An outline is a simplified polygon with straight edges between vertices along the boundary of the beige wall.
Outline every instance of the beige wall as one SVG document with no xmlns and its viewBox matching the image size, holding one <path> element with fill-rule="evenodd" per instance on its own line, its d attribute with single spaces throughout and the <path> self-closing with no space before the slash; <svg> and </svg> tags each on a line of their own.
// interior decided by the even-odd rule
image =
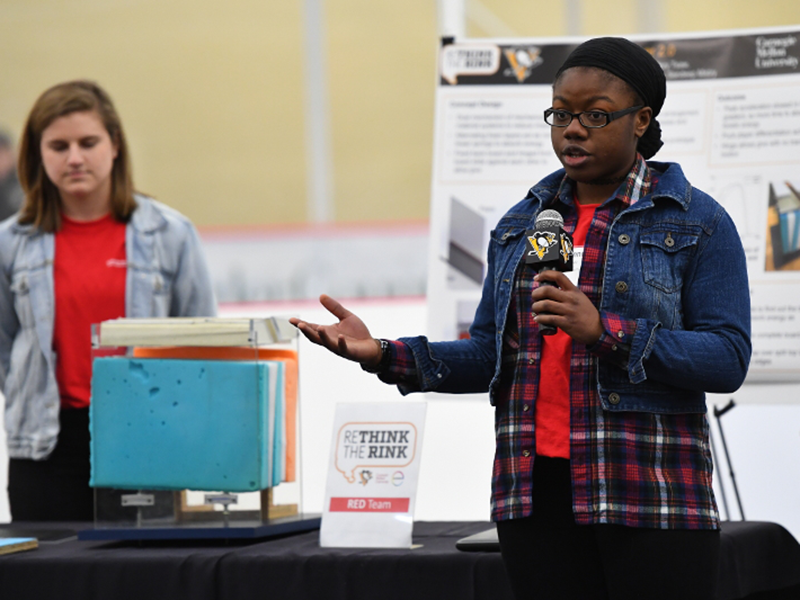
<svg viewBox="0 0 800 600">
<path fill-rule="evenodd" d="M 305 162 L 303 132 L 301 29 L 300 1 L 231 0 L 227 2 L 200 0 L 128 0 L 101 2 L 94 0 L 4 0 L 0 6 L 0 120 L 18 133 L 33 101 L 49 85 L 79 76 L 95 79 L 110 92 L 122 117 L 132 151 L 135 185 L 187 214 L 200 224 L 229 224 L 302 221 L 305 217 Z"/>
<path fill-rule="evenodd" d="M 580 4 L 582 11 L 577 20 L 580 28 L 580 35 L 622 35 L 642 32 L 638 25 L 645 22 L 649 31 L 673 32 L 762 27 L 800 24 L 800 3 L 796 0 L 764 0 L 757 2 L 750 0 L 580 0 L 571 3 L 566 0 L 542 1 L 502 0 L 479 0 L 481 4 L 502 20 L 511 30 L 522 36 L 558 36 L 567 34 L 566 6 Z M 479 23 L 469 22 L 468 35 L 475 37 L 492 35 L 491 27 L 482 27 Z M 639 15 L 639 9 L 648 6 L 655 7 L 661 16 L 661 23 L 648 22 L 647 15 Z"/>
<path fill-rule="evenodd" d="M 566 3 L 565 0 L 543 1 L 481 0 L 481 4 L 517 35 L 529 37 L 540 37 L 564 35 L 567 30 L 567 24 L 565 11 L 563 7 Z M 500 33 L 493 30 L 490 23 L 482 24 L 473 20 L 468 20 L 467 35 L 471 37 L 492 37 Z M 593 0 L 582 0 L 587 4 Z"/>
<path fill-rule="evenodd" d="M 667 31 L 701 31 L 711 29 L 726 29 L 794 25 L 800 25 L 800 3 L 796 0 L 716 0 L 671 0 L 665 3 L 664 16 L 668 27 Z"/>
<path fill-rule="evenodd" d="M 0 122 L 18 134 L 29 107 L 41 91 L 57 82 L 76 77 L 94 78 L 109 90 L 118 107 L 130 140 L 137 186 L 181 210 L 201 225 L 281 224 L 306 220 L 306 169 L 303 92 L 302 0 L 231 0 L 225 3 L 209 0 L 69 0 L 2 0 L 0 7 Z M 345 221 L 428 218 L 437 32 L 435 1 L 326 0 L 335 218 Z M 800 24 L 800 3 L 795 0 L 662 0 L 660 31 L 681 31 Z M 566 35 L 565 1 L 481 0 L 481 5 L 520 36 Z M 636 33 L 641 0 L 583 1 L 579 24 L 583 35 Z M 470 21 L 469 36 L 492 36 L 492 27 Z"/>
<path fill-rule="evenodd" d="M 437 47 L 436 6 L 433 0 L 405 0 L 401 2 L 366 0 L 327 0 L 326 5 L 328 20 L 331 116 L 336 217 L 340 220 L 425 219 L 428 215 Z"/>
</svg>

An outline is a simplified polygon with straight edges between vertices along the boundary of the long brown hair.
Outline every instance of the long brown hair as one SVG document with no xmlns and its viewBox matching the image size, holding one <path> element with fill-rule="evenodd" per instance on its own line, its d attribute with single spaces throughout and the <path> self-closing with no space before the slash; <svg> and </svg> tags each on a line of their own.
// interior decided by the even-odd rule
<svg viewBox="0 0 800 600">
<path fill-rule="evenodd" d="M 44 92 L 36 101 L 28 117 L 21 137 L 18 169 L 20 184 L 26 196 L 19 218 L 20 224 L 31 224 L 42 231 L 51 233 L 59 230 L 61 225 L 61 199 L 57 188 L 45 173 L 40 148 L 42 133 L 55 119 L 75 112 L 94 111 L 99 115 L 112 141 L 117 147 L 117 154 L 112 168 L 111 181 L 111 212 L 118 221 L 127 222 L 136 208 L 128 150 L 120 119 L 108 94 L 94 82 L 83 80 L 76 80 L 55 85 Z"/>
</svg>

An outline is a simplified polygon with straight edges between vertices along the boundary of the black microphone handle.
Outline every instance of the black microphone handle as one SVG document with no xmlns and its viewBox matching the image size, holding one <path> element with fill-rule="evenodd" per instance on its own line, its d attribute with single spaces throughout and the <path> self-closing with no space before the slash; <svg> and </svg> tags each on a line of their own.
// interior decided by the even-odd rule
<svg viewBox="0 0 800 600">
<path fill-rule="evenodd" d="M 555 335 L 559 329 L 556 326 L 548 325 L 539 323 L 539 330 L 542 335 Z M 556 284 L 550 281 L 542 281 L 539 286 L 547 286 L 556 287 Z M 554 270 L 547 267 L 541 269 L 539 269 L 538 273 L 548 270 Z M 541 314 L 549 314 L 547 313 L 538 313 Z"/>
</svg>

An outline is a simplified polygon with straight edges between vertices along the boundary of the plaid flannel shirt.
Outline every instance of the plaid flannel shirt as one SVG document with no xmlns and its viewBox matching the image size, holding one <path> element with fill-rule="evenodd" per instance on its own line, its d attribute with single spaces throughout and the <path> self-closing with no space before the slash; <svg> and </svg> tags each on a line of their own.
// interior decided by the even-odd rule
<svg viewBox="0 0 800 600">
<path fill-rule="evenodd" d="M 570 367 L 570 405 L 570 462 L 574 515 L 578 524 L 610 523 L 629 526 L 669 529 L 718 529 L 719 518 L 713 493 L 708 424 L 705 414 L 659 414 L 640 412 L 607 412 L 602 409 L 595 383 L 599 359 L 623 366 L 627 363 L 629 347 L 622 341 L 634 336 L 636 321 L 617 314 L 601 313 L 605 334 L 591 347 L 573 343 Z M 497 394 L 495 424 L 497 442 L 492 481 L 492 518 L 496 521 L 530 516 L 532 509 L 532 478 L 535 447 L 534 420 L 542 342 L 530 310 L 534 274 L 531 269 L 518 267 L 503 348 L 501 379 Z M 658 183 L 641 156 L 616 194 L 597 209 L 587 235 L 578 287 L 598 306 L 604 273 L 605 249 L 610 225 L 618 212 L 654 190 Z M 392 342 L 390 367 L 380 378 L 388 382 L 410 381 L 416 378 L 413 354 L 403 342 Z M 554 201 L 564 204 L 565 228 L 572 233 L 577 223 L 571 180 L 565 178 Z"/>
</svg>

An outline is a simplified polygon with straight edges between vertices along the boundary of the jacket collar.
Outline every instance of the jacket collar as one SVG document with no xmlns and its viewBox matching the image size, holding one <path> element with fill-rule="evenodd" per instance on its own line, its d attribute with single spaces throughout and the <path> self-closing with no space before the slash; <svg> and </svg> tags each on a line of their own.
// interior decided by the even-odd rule
<svg viewBox="0 0 800 600">
<path fill-rule="evenodd" d="M 640 207 L 651 206 L 654 198 L 668 198 L 677 202 L 684 210 L 688 210 L 691 199 L 692 186 L 687 180 L 679 164 L 649 161 L 648 166 L 657 178 L 657 183 L 650 195 L 645 197 L 638 203 Z M 526 199 L 535 199 L 539 201 L 555 198 L 565 174 L 564 169 L 559 169 L 546 177 L 529 190 Z"/>
<path fill-rule="evenodd" d="M 27 235 L 32 237 L 43 233 L 31 224 L 21 224 L 16 220 L 16 216 L 14 221 L 11 225 L 11 229 L 15 234 L 22 235 Z"/>
<path fill-rule="evenodd" d="M 132 215 L 131 220 L 131 224 L 139 233 L 151 233 L 163 227 L 167 224 L 165 217 L 153 201 L 145 196 L 139 194 L 135 194 L 135 198 L 137 206 Z M 20 235 L 27 235 L 32 237 L 43 234 L 37 228 L 30 224 L 21 224 L 15 221 L 11 226 L 13 232 Z"/>
<path fill-rule="evenodd" d="M 649 161 L 648 166 L 657 174 L 658 182 L 650 196 L 651 199 L 657 197 L 669 198 L 679 203 L 684 210 L 688 210 L 691 199 L 692 186 L 686 178 L 679 164 L 675 163 L 668 163 Z"/>
<path fill-rule="evenodd" d="M 158 207 L 153 200 L 142 195 L 136 193 L 135 198 L 137 204 L 137 208 L 133 213 L 131 220 L 131 224 L 139 233 L 151 233 L 166 226 L 167 222 L 162 212 Z"/>
</svg>

